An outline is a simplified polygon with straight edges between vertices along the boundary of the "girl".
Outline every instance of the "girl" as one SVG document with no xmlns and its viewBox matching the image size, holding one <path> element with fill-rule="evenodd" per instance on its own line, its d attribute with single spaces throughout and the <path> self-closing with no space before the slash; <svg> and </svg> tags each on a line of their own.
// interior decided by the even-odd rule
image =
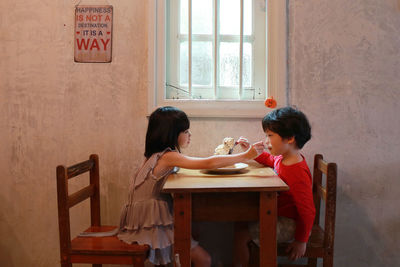
<svg viewBox="0 0 400 267">
<path fill-rule="evenodd" d="M 189 130 L 190 123 L 185 113 L 177 108 L 171 107 L 162 107 L 155 110 L 150 116 L 146 135 L 145 154 L 145 161 L 131 181 L 129 189 L 129 201 L 122 210 L 118 238 L 128 243 L 146 244 L 150 245 L 149 261 L 156 265 L 164 265 L 172 262 L 173 228 L 173 218 L 171 210 L 171 195 L 162 194 L 161 191 L 168 175 L 174 172 L 175 166 L 190 169 L 212 169 L 252 159 L 257 156 L 257 152 L 251 145 L 246 152 L 233 155 L 219 156 L 213 156 L 205 158 L 188 157 L 180 153 L 180 148 L 185 148 L 189 145 L 191 134 Z M 191 259 L 195 267 L 211 267 L 211 260 L 209 254 L 192 239 L 191 246 Z"/>
</svg>

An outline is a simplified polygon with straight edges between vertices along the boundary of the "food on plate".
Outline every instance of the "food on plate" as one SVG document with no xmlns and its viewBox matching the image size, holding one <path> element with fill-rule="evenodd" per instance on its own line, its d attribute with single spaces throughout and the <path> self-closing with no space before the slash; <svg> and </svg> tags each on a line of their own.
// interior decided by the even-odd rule
<svg viewBox="0 0 400 267">
<path fill-rule="evenodd" d="M 223 139 L 223 143 L 219 145 L 215 148 L 215 152 L 214 155 L 225 155 L 229 154 L 230 149 L 234 148 L 235 142 L 234 138 L 230 137 L 226 137 Z"/>
</svg>

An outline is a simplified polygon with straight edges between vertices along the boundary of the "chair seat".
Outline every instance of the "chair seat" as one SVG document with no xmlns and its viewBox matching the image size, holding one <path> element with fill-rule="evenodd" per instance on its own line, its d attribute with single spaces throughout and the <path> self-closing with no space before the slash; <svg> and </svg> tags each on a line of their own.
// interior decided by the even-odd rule
<svg viewBox="0 0 400 267">
<path fill-rule="evenodd" d="M 76 263 L 93 263 L 94 259 L 99 258 L 98 263 L 121 264 L 132 264 L 135 262 L 134 257 L 146 258 L 149 249 L 149 245 L 128 244 L 118 239 L 116 235 L 112 236 L 100 237 L 86 237 L 78 236 L 71 241 L 71 262 Z M 114 230 L 117 226 L 97 226 L 93 227 L 89 227 L 85 232 L 105 232 Z M 120 259 L 115 259 L 117 255 Z M 96 259 L 94 263 L 96 263 Z"/>
</svg>

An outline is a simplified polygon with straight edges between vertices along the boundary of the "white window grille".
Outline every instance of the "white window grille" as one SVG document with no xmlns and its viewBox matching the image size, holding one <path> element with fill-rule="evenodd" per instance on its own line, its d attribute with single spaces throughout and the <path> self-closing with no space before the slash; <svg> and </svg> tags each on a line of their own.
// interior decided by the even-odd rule
<svg viewBox="0 0 400 267">
<path fill-rule="evenodd" d="M 262 117 L 266 111 L 264 101 L 266 97 L 273 96 L 281 106 L 286 104 L 286 1 L 244 0 L 153 0 L 150 4 L 150 20 L 154 21 L 155 34 L 149 36 L 149 43 L 156 45 L 150 51 L 149 71 L 150 75 L 149 113 L 157 106 L 170 105 L 179 107 L 192 116 L 203 116 Z"/>
</svg>

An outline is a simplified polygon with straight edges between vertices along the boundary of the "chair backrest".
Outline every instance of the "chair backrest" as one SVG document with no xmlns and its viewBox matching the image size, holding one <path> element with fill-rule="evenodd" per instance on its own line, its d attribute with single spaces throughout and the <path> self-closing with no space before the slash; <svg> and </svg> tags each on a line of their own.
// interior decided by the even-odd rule
<svg viewBox="0 0 400 267">
<path fill-rule="evenodd" d="M 313 194 L 316 211 L 316 214 L 314 224 L 319 225 L 320 223 L 320 212 L 321 200 L 325 201 L 325 211 L 324 234 L 324 247 L 333 249 L 334 242 L 335 226 L 336 200 L 337 169 L 336 163 L 328 163 L 323 160 L 323 156 L 320 154 L 316 154 L 314 158 L 313 183 Z M 324 187 L 323 183 L 323 176 L 327 177 L 326 178 L 326 183 Z"/>
<path fill-rule="evenodd" d="M 61 251 L 68 251 L 70 248 L 71 239 L 70 230 L 70 218 L 69 209 L 79 203 L 90 197 L 91 226 L 100 226 L 100 203 L 99 180 L 99 162 L 98 155 L 92 154 L 87 161 L 82 162 L 69 167 L 66 167 L 62 165 L 57 166 L 57 192 L 58 206 L 59 228 Z M 86 172 L 90 172 L 90 183 L 89 185 L 70 195 L 68 192 L 68 180 Z"/>
</svg>

